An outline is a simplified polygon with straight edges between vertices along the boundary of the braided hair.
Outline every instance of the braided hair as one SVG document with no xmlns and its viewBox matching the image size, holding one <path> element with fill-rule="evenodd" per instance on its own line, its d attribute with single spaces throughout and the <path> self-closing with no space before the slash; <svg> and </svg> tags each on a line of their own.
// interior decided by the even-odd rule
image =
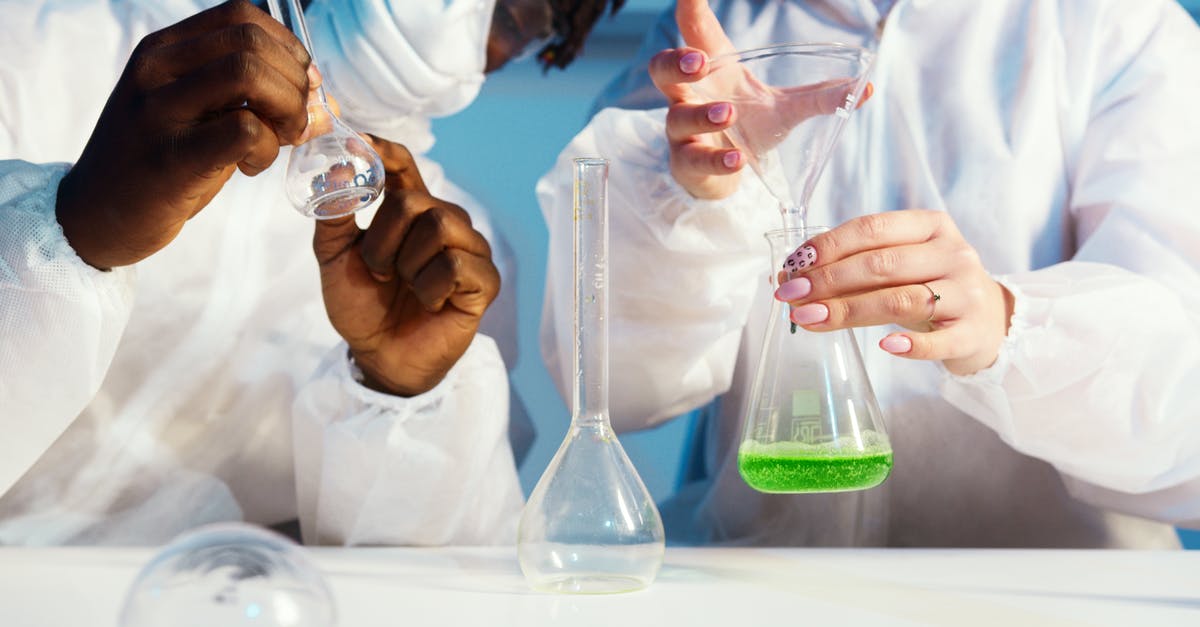
<svg viewBox="0 0 1200 627">
<path fill-rule="evenodd" d="M 555 35 L 548 44 L 541 49 L 536 57 L 546 72 L 552 67 L 564 69 L 582 52 L 584 43 L 597 20 L 602 15 L 609 0 L 548 0 L 553 12 Z M 626 0 L 612 0 L 611 4 L 610 15 L 615 15 L 624 4 Z"/>
</svg>

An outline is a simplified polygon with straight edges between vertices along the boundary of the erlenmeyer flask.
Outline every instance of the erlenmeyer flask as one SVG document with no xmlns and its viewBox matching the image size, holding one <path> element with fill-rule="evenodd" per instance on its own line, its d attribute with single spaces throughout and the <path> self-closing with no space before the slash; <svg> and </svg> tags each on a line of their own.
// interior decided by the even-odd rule
<svg viewBox="0 0 1200 627">
<path fill-rule="evenodd" d="M 774 493 L 829 492 L 870 488 L 884 481 L 892 468 L 892 450 L 852 331 L 846 330 L 822 333 L 807 332 L 790 323 L 788 305 L 774 300 L 745 415 L 743 439 L 739 449 L 739 472 L 751 488 Z M 712 101 L 728 101 L 734 106 L 734 123 L 724 132 L 729 144 L 740 150 L 781 207 L 783 229 L 766 233 L 770 246 L 773 285 L 794 277 L 787 258 L 821 229 L 804 227 L 809 199 L 842 130 L 866 88 L 872 54 L 863 48 L 838 44 L 787 44 L 729 54 L 712 59 L 706 77 L 694 85 L 698 94 Z"/>
<path fill-rule="evenodd" d="M 317 100 L 308 104 L 308 140 L 292 149 L 286 173 L 286 191 L 290 202 L 304 215 L 318 219 L 330 219 L 350 214 L 369 206 L 382 194 L 385 177 L 384 167 L 380 156 L 365 140 L 332 113 L 323 87 L 317 87 Z M 302 10 L 297 0 L 267 0 L 271 14 L 291 30 L 312 56 L 313 51 Z"/>
<path fill-rule="evenodd" d="M 575 240 L 575 369 L 572 420 L 565 439 L 532 492 L 522 514 L 518 535 L 519 565 L 534 589 L 572 593 L 610 593 L 640 589 L 652 583 L 661 565 L 665 550 L 663 526 L 656 506 L 612 429 L 608 409 L 608 337 L 607 264 L 608 244 L 606 187 L 608 164 L 604 159 L 576 159 L 574 192 Z"/>
<path fill-rule="evenodd" d="M 746 483 L 759 491 L 776 493 L 831 492 L 871 488 L 885 481 L 892 467 L 892 450 L 884 429 L 880 411 L 852 331 L 812 332 L 792 327 L 789 304 L 774 300 L 745 416 L 743 439 L 738 452 L 739 471 Z M 791 276 L 785 261 L 798 247 L 824 228 L 776 230 L 765 234 L 770 244 L 774 287 Z"/>
</svg>

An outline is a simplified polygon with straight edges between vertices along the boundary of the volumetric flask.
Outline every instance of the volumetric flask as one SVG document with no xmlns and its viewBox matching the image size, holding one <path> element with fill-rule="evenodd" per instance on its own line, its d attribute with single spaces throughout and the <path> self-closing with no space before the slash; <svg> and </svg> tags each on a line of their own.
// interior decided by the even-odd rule
<svg viewBox="0 0 1200 627">
<path fill-rule="evenodd" d="M 664 531 L 655 503 L 620 444 L 611 426 L 608 408 L 608 303 L 607 264 L 608 244 L 606 191 L 608 164 L 604 159 L 576 159 L 574 192 L 575 240 L 575 369 L 572 419 L 565 439 L 532 492 L 522 514 L 518 535 L 518 552 L 521 569 L 532 586 L 538 590 L 568 593 L 615 593 L 645 588 L 656 576 L 665 554 Z"/>
<path fill-rule="evenodd" d="M 120 627 L 232 627 L 240 625 L 266 627 L 333 627 L 336 623 L 334 601 L 318 569 L 311 563 L 302 549 L 283 536 L 244 523 L 217 523 L 182 535 L 162 549 L 140 572 L 127 593 L 119 621 Z"/>
<path fill-rule="evenodd" d="M 892 450 L 883 426 L 881 414 L 852 331 L 812 332 L 791 326 L 789 304 L 774 300 L 745 416 L 743 439 L 738 452 L 739 471 L 746 483 L 757 490 L 770 493 L 802 493 L 847 491 L 873 487 L 885 481 L 892 467 Z M 793 277 L 788 268 L 788 259 L 807 239 L 827 229 L 816 227 L 808 229 L 781 229 L 765 234 L 770 244 L 774 286 Z"/>
<path fill-rule="evenodd" d="M 330 219 L 350 214 L 370 206 L 383 192 L 385 177 L 383 162 L 377 152 L 360 136 L 334 115 L 330 107 L 323 87 L 317 87 L 315 100 L 308 103 L 308 140 L 292 149 L 286 173 L 286 190 L 289 200 L 304 215 L 318 219 Z M 291 30 L 312 56 L 313 51 L 302 10 L 297 0 L 267 0 L 271 14 Z"/>
</svg>

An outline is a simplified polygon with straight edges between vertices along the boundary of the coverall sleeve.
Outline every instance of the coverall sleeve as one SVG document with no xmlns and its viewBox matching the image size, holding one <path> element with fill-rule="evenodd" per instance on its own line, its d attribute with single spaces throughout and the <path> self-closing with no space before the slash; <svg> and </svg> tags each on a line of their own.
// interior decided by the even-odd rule
<svg viewBox="0 0 1200 627">
<path fill-rule="evenodd" d="M 514 542 L 523 498 L 508 440 L 508 377 L 494 341 L 478 334 L 464 355 L 437 387 L 417 397 L 399 398 L 370 390 L 357 382 L 344 343 L 331 352 L 311 382 L 302 389 L 294 404 L 294 446 L 299 516 L 304 542 L 314 544 L 373 545 L 505 544 Z"/>
<path fill-rule="evenodd" d="M 968 377 L 945 376 L 941 390 L 947 400 L 991 427 L 1015 449 L 1055 464 L 1075 497 L 1112 509 L 1182 525 L 1200 525 L 1200 195 L 1196 188 L 1200 165 L 1200 119 L 1194 108 L 1200 100 L 1200 75 L 1184 60 L 1200 58 L 1200 30 L 1175 3 L 1156 3 L 1157 8 L 1095 17 L 1098 23 L 1110 25 L 1093 33 L 1067 33 L 1069 75 L 1089 78 L 1072 93 L 1090 96 L 1076 136 L 1070 171 L 1070 213 L 1078 248 L 1072 259 L 1046 268 L 998 277 L 1016 297 L 1011 329 L 994 366 Z"/>
<path fill-rule="evenodd" d="M 79 258 L 64 236 L 55 216 L 57 185 L 69 167 L 64 164 L 40 165 L 10 160 L 0 162 L 0 431 L 0 495 L 9 489 L 55 441 L 94 397 L 106 373 L 133 306 L 134 269 L 118 268 L 105 272 L 95 269 Z"/>
</svg>

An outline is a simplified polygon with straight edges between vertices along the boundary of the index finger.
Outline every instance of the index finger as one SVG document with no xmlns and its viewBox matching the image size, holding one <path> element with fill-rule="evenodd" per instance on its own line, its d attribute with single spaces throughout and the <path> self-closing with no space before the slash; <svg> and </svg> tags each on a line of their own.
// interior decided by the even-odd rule
<svg viewBox="0 0 1200 627">
<path fill-rule="evenodd" d="M 387 189 L 414 191 L 428 194 L 428 189 L 416 163 L 415 158 L 406 146 L 372 135 L 367 135 L 368 139 L 381 158 L 385 169 Z"/>
<path fill-rule="evenodd" d="M 303 66 L 309 66 L 311 59 L 309 53 L 291 31 L 280 22 L 246 0 L 231 0 L 196 14 L 149 36 L 144 40 L 152 47 L 168 46 L 199 37 L 209 32 L 233 25 L 244 23 L 253 23 L 264 29 L 272 38 L 276 40 Z"/>
<path fill-rule="evenodd" d="M 837 227 L 812 237 L 787 258 L 801 260 L 795 269 L 800 272 L 805 272 L 818 265 L 826 265 L 865 251 L 888 247 L 922 243 L 932 239 L 948 228 L 954 228 L 952 223 L 942 211 L 914 209 L 873 214 L 857 217 Z"/>
<path fill-rule="evenodd" d="M 678 0 L 675 11 L 676 23 L 686 45 L 705 51 L 710 57 L 735 52 L 736 48 L 726 35 L 723 28 L 706 0 Z"/>
<path fill-rule="evenodd" d="M 687 83 L 697 82 L 707 76 L 708 58 L 702 51 L 691 48 L 680 48 L 661 51 L 649 60 L 648 73 L 656 88 L 666 96 L 671 104 L 696 100 L 694 93 Z"/>
</svg>

